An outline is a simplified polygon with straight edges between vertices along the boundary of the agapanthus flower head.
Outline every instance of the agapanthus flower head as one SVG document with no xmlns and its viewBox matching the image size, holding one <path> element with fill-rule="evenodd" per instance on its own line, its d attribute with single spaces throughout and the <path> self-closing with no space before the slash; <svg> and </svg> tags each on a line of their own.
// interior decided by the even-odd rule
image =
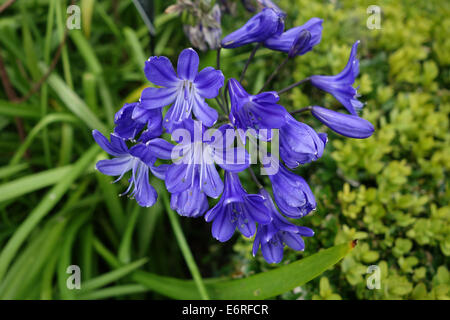
<svg viewBox="0 0 450 320">
<path fill-rule="evenodd" d="M 282 213 L 291 218 L 300 218 L 306 215 L 311 211 L 316 209 L 316 203 L 315 198 L 307 182 L 300 176 L 290 171 L 282 165 L 278 163 L 278 171 L 274 174 L 268 176 L 271 182 L 275 201 Z M 263 161 L 266 163 L 278 161 L 271 156 L 270 160 L 266 159 Z"/>
<path fill-rule="evenodd" d="M 169 59 L 163 56 L 159 57 L 150 57 L 146 63 L 144 71 L 148 80 L 162 88 L 156 88 L 152 87 L 144 89 L 142 93 L 139 107 L 148 110 L 156 109 L 171 105 L 164 118 L 163 123 L 164 127 L 170 132 L 176 124 L 181 122 L 186 119 L 191 118 L 191 111 L 199 121 L 201 121 L 207 126 L 211 126 L 216 122 L 218 115 L 216 110 L 208 106 L 204 99 L 210 99 L 216 97 L 220 89 L 224 83 L 224 77 L 221 71 L 208 66 L 198 73 L 199 59 L 198 54 L 192 49 L 184 49 L 179 56 L 176 74 Z"/>
<path fill-rule="evenodd" d="M 126 103 L 115 115 L 114 123 L 115 123 L 114 133 L 122 138 L 126 140 L 135 140 L 136 136 L 145 128 L 145 129 L 141 134 L 138 141 L 145 142 L 153 138 L 159 137 L 162 133 L 163 130 L 162 125 L 162 116 L 161 109 L 148 110 L 143 108 L 139 108 L 140 103 Z"/>
<path fill-rule="evenodd" d="M 297 55 L 302 55 L 312 50 L 314 46 L 320 43 L 322 34 L 322 24 L 323 20 L 318 18 L 312 18 L 303 25 L 292 28 L 279 35 L 268 38 L 264 43 L 264 46 L 271 49 L 288 53 L 291 58 Z"/>
<path fill-rule="evenodd" d="M 256 230 L 256 223 L 263 224 L 267 224 L 272 220 L 268 209 L 264 204 L 264 198 L 260 195 L 252 194 L 248 194 L 242 186 L 237 173 L 225 172 L 225 185 L 224 192 L 220 200 L 205 216 L 205 220 L 212 223 L 212 233 L 213 237 L 222 242 L 229 240 L 233 235 L 236 228 L 246 237 L 250 237 L 254 235 Z"/>
<path fill-rule="evenodd" d="M 372 124 L 367 120 L 355 115 L 350 115 L 341 113 L 321 107 L 317 106 L 313 106 L 311 110 L 312 115 L 324 124 L 334 131 L 344 136 L 352 138 L 362 139 L 370 137 L 374 133 L 374 128 Z"/>
<path fill-rule="evenodd" d="M 259 225 L 256 234 L 253 245 L 253 256 L 256 256 L 260 246 L 264 259 L 269 263 L 280 263 L 283 257 L 284 246 L 287 245 L 291 248 L 298 251 L 303 251 L 305 246 L 304 240 L 301 237 L 310 237 L 314 235 L 314 231 L 306 227 L 294 225 L 284 218 L 277 210 L 269 193 L 265 189 L 261 189 L 260 194 L 264 197 L 266 206 L 269 210 L 272 219 L 270 223 L 265 225 Z"/>
<path fill-rule="evenodd" d="M 278 104 L 279 98 L 278 94 L 275 92 L 265 92 L 255 95 L 249 95 L 237 80 L 232 78 L 228 83 L 230 100 L 231 104 L 230 121 L 238 128 L 243 130 L 252 129 L 258 130 L 261 129 L 278 129 L 283 126 L 287 112 L 284 107 Z"/>
<path fill-rule="evenodd" d="M 160 168 L 153 166 L 157 158 L 168 159 L 170 152 L 167 152 L 168 144 L 165 140 L 159 139 L 150 140 L 147 144 L 140 143 L 128 149 L 124 140 L 115 134 L 110 135 L 110 141 L 95 129 L 92 134 L 95 140 L 103 150 L 114 157 L 113 159 L 101 160 L 97 162 L 96 169 L 106 175 L 119 177 L 116 181 L 120 180 L 128 171 L 133 171 L 129 180 L 129 188 L 122 194 L 127 194 L 133 186 L 134 188 L 130 196 L 135 198 L 139 205 L 145 207 L 153 206 L 157 198 L 157 194 L 155 190 L 149 183 L 149 170 L 157 176 L 162 176 L 161 172 L 165 170 L 165 167 Z"/>
<path fill-rule="evenodd" d="M 327 143 L 327 135 L 316 131 L 306 124 L 296 120 L 279 102 L 279 95 L 309 80 L 317 87 L 331 94 L 342 103 L 351 115 L 344 114 L 316 106 L 303 108 L 294 113 L 311 111 L 313 116 L 339 134 L 355 138 L 367 138 L 375 131 L 371 123 L 357 116 L 357 110 L 363 106 L 353 85 L 359 72 L 359 62 L 355 55 L 359 41 L 353 45 L 348 63 L 342 72 L 334 76 L 315 75 L 290 85 L 278 92 L 268 91 L 253 95 L 248 93 L 237 79 L 230 79 L 225 90 L 220 90 L 224 84 L 224 77 L 221 71 L 208 66 L 199 72 L 199 55 L 192 49 L 185 49 L 179 54 L 176 72 L 167 56 L 153 56 L 146 61 L 144 71 L 147 78 L 154 86 L 144 89 L 138 102 L 124 105 L 115 115 L 115 128 L 109 140 L 98 131 L 93 131 L 94 140 L 113 158 L 97 161 L 96 168 L 104 174 L 121 178 L 130 173 L 128 189 L 123 193 L 135 198 L 140 206 L 148 207 L 154 205 L 158 195 L 149 182 L 150 173 L 164 181 L 167 191 L 171 194 L 170 207 L 182 216 L 194 218 L 204 216 L 206 221 L 212 223 L 212 236 L 222 242 L 229 240 L 237 230 L 246 237 L 254 236 L 253 255 L 260 249 L 267 262 L 276 264 L 282 260 L 285 244 L 295 250 L 303 250 L 305 246 L 303 238 L 314 234 L 311 229 L 293 224 L 286 218 L 302 218 L 316 208 L 316 200 L 305 179 L 289 170 L 321 158 Z M 322 19 L 313 18 L 303 25 L 284 32 L 284 14 L 271 0 L 256 0 L 264 9 L 253 17 L 242 27 L 225 37 L 220 44 L 224 48 L 235 48 L 254 42 L 275 50 L 286 52 L 288 56 L 267 79 L 261 91 L 270 83 L 289 59 L 307 53 L 322 40 Z M 192 11 L 189 19 L 198 13 L 197 23 L 186 27 L 192 42 L 203 48 L 217 46 L 220 33 L 220 11 L 217 3 L 206 0 L 179 0 L 169 10 Z M 259 160 L 262 175 L 268 175 L 273 190 L 273 198 L 263 187 L 266 181 L 257 179 L 254 171 L 250 170 L 250 177 L 259 190 L 259 194 L 249 194 L 241 183 L 238 173 L 249 168 L 254 162 L 251 156 Z M 217 98 L 217 104 L 226 115 L 229 106 L 228 124 L 216 125 L 219 113 L 207 104 L 206 99 Z M 203 20 L 214 4 L 213 23 Z M 173 144 L 161 138 L 164 130 L 171 135 Z M 250 56 L 241 76 L 242 80 L 256 50 Z M 210 210 L 208 198 L 219 199 Z M 171 161 L 156 166 L 158 159 Z M 169 106 L 164 118 L 162 108 Z M 220 65 L 220 49 L 216 64 Z M 219 169 L 223 170 L 224 181 L 221 175 Z M 247 136 L 250 142 L 246 145 Z"/>
<path fill-rule="evenodd" d="M 223 48 L 236 48 L 248 44 L 258 42 L 263 42 L 270 37 L 278 35 L 282 33 L 284 29 L 283 15 L 271 8 L 266 8 L 254 16 L 242 27 L 228 35 L 223 39 L 221 44 Z"/>
<path fill-rule="evenodd" d="M 316 131 L 306 124 L 295 120 L 290 114 L 286 114 L 286 123 L 281 127 L 279 136 L 280 146 L 280 154 L 281 158 L 289 168 L 293 169 L 297 167 L 298 165 L 308 163 L 316 160 L 322 156 L 327 140 L 327 135 L 322 133 L 316 133 Z"/>
<path fill-rule="evenodd" d="M 357 52 L 357 48 L 360 42 L 359 40 L 353 44 L 348 62 L 346 66 L 339 74 L 332 76 L 315 75 L 310 77 L 311 83 L 318 88 L 331 94 L 353 115 L 357 115 L 357 111 L 361 109 L 364 105 L 358 99 L 357 89 L 353 87 L 355 80 L 359 73 L 359 61 L 356 56 Z"/>
</svg>

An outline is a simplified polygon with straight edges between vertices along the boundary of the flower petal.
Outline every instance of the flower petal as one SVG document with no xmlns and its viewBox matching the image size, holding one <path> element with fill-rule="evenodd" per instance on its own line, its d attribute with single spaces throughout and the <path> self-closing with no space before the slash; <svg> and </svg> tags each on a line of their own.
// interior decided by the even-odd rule
<svg viewBox="0 0 450 320">
<path fill-rule="evenodd" d="M 207 67 L 200 71 L 195 78 L 194 83 L 197 90 L 201 97 L 209 99 L 215 98 L 218 94 L 220 89 L 224 84 L 224 77 L 221 70 L 217 70 L 211 67 Z"/>
<path fill-rule="evenodd" d="M 111 139 L 114 143 L 110 143 L 106 137 L 100 132 L 97 130 L 93 130 L 92 133 L 94 139 L 101 148 L 109 154 L 113 156 L 119 156 L 124 155 L 128 153 L 128 150 L 125 143 L 121 138 L 116 136 L 113 134 L 110 135 Z"/>
<path fill-rule="evenodd" d="M 147 145 L 140 143 L 139 143 L 130 148 L 130 154 L 135 157 L 139 159 L 144 163 L 149 166 L 153 165 L 153 164 L 156 160 L 156 156 L 154 155 L 152 151 Z"/>
<path fill-rule="evenodd" d="M 272 219 L 269 212 L 268 208 L 266 207 L 264 203 L 265 199 L 260 195 L 252 194 L 250 194 L 246 196 L 246 200 L 244 203 L 246 207 L 247 211 L 254 220 L 261 224 L 266 224 L 270 223 Z"/>
<path fill-rule="evenodd" d="M 158 195 L 155 189 L 150 185 L 149 181 L 148 168 L 145 164 L 141 163 L 138 167 L 138 173 L 137 173 L 133 195 L 140 206 L 145 207 L 151 207 L 156 201 Z"/>
<path fill-rule="evenodd" d="M 150 166 L 150 169 L 153 175 L 159 179 L 164 180 L 168 169 L 171 166 L 168 164 L 162 164 L 158 166 Z"/>
<path fill-rule="evenodd" d="M 166 87 L 174 87 L 178 85 L 179 80 L 176 75 L 172 64 L 168 58 L 163 56 L 159 57 L 157 56 L 153 56 L 148 59 L 145 64 L 144 71 L 146 76 L 149 81 L 156 85 Z"/>
<path fill-rule="evenodd" d="M 132 169 L 133 162 L 131 157 L 124 156 L 126 157 L 120 157 L 111 159 L 101 160 L 96 163 L 96 169 L 100 171 L 102 173 L 109 176 L 120 176 L 128 171 Z"/>
<path fill-rule="evenodd" d="M 177 88 L 156 88 L 150 87 L 143 90 L 141 96 L 141 107 L 147 109 L 147 110 L 159 108 L 172 104 L 175 101 L 176 97 Z M 133 115 L 134 117 L 138 115 Z"/>
<path fill-rule="evenodd" d="M 223 191 L 224 185 L 222 180 L 214 164 L 203 164 L 203 175 L 200 176 L 200 181 L 202 190 L 211 198 L 218 198 Z"/>
<path fill-rule="evenodd" d="M 334 131 L 344 136 L 352 138 L 362 139 L 370 137 L 374 133 L 374 128 L 372 124 L 368 121 L 355 115 L 350 115 L 337 112 L 318 106 L 314 106 L 311 111 L 313 116 Z"/>
<path fill-rule="evenodd" d="M 283 232 L 285 233 L 281 233 L 281 237 L 284 243 L 294 250 L 300 251 L 304 250 L 305 244 L 300 234 L 288 232 Z"/>
<path fill-rule="evenodd" d="M 149 141 L 147 144 L 151 151 L 157 158 L 161 159 L 170 160 L 172 155 L 172 152 L 174 145 L 165 140 L 160 138 L 156 138 Z"/>
<path fill-rule="evenodd" d="M 213 237 L 221 242 L 225 242 L 229 240 L 233 235 L 236 228 L 236 223 L 231 222 L 231 217 L 229 212 L 225 209 L 218 213 L 212 224 L 212 233 Z"/>
<path fill-rule="evenodd" d="M 214 157 L 215 162 L 223 169 L 227 171 L 235 173 L 240 172 L 246 169 L 250 166 L 251 162 L 251 158 L 249 153 L 244 149 L 246 148 L 239 147 L 235 148 L 227 148 L 221 151 L 222 150 L 216 150 Z"/>
<path fill-rule="evenodd" d="M 204 99 L 197 94 L 196 94 L 194 99 L 193 108 L 193 112 L 194 114 L 205 126 L 210 127 L 214 125 L 218 118 L 218 112 L 214 109 L 209 106 L 204 100 Z"/>
<path fill-rule="evenodd" d="M 181 79 L 186 80 L 194 81 L 194 80 L 198 73 L 199 57 L 196 51 L 191 48 L 183 50 L 180 54 L 178 59 L 177 70 L 178 75 Z"/>
<path fill-rule="evenodd" d="M 167 170 L 165 182 L 167 190 L 171 193 L 176 193 L 181 192 L 191 187 L 193 181 L 194 167 L 193 165 L 179 164 L 172 164 L 168 170 Z"/>
<path fill-rule="evenodd" d="M 280 263 L 283 257 L 283 245 L 278 241 L 274 243 L 271 241 L 268 242 L 262 242 L 261 245 L 261 249 L 263 256 L 268 263 Z"/>
</svg>

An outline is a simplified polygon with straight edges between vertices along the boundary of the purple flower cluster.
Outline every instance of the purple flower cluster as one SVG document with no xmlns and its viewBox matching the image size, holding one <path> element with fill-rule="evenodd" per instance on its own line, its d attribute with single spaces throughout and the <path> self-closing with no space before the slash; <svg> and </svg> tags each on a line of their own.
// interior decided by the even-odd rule
<svg viewBox="0 0 450 320">
<path fill-rule="evenodd" d="M 140 206 L 150 207 L 157 201 L 158 194 L 149 182 L 150 174 L 162 180 L 171 196 L 170 207 L 184 217 L 202 217 L 212 225 L 212 236 L 220 242 L 228 241 L 237 230 L 248 239 L 254 236 L 253 255 L 257 253 L 260 247 L 266 262 L 277 263 L 282 260 L 284 245 L 296 250 L 303 250 L 305 246 L 303 238 L 313 236 L 313 230 L 295 224 L 287 219 L 299 219 L 316 209 L 316 199 L 306 180 L 290 170 L 319 159 L 323 155 L 328 139 L 326 133 L 317 133 L 313 128 L 293 118 L 296 112 L 289 113 L 280 103 L 280 95 L 283 91 L 267 91 L 254 94 L 248 93 L 240 81 L 232 78 L 226 82 L 221 70 L 209 66 L 199 71 L 199 55 L 192 49 L 185 49 L 179 55 L 176 71 L 168 58 L 153 56 L 146 61 L 144 71 L 147 78 L 153 85 L 143 90 L 138 102 L 124 105 L 115 115 L 115 128 L 109 140 L 96 130 L 92 131 L 95 141 L 114 158 L 99 161 L 96 166 L 99 171 L 110 176 L 117 176 L 117 182 L 131 170 L 128 189 L 124 193 L 135 199 Z M 234 48 L 254 43 L 285 53 L 289 59 L 307 53 L 321 42 L 322 20 L 314 17 L 303 25 L 284 31 L 285 14 L 281 10 L 267 6 L 241 27 L 225 37 L 221 44 L 221 48 Z M 363 106 L 353 85 L 359 72 L 359 62 L 355 55 L 359 41 L 353 45 L 348 62 L 342 72 L 334 76 L 315 75 L 308 78 L 312 85 L 333 95 L 351 114 L 345 114 L 317 106 L 303 108 L 335 132 L 351 138 L 366 138 L 372 135 L 374 129 L 370 122 L 358 116 L 358 111 Z M 270 153 L 261 156 L 260 169 L 269 176 L 257 178 L 251 166 L 257 164 L 248 147 L 247 138 L 261 140 L 263 144 L 279 145 L 279 158 Z M 242 184 L 240 173 L 248 170 L 248 174 L 259 191 L 255 194 L 250 194 Z M 211 105 L 220 107 L 223 113 L 219 124 L 219 112 Z M 208 198 L 219 199 L 214 206 L 210 206 Z M 174 143 L 163 139 L 163 134 L 168 134 Z M 277 168 L 269 173 L 268 166 Z M 232 131 L 232 142 L 227 138 Z M 213 105 L 210 99 L 217 99 Z"/>
</svg>

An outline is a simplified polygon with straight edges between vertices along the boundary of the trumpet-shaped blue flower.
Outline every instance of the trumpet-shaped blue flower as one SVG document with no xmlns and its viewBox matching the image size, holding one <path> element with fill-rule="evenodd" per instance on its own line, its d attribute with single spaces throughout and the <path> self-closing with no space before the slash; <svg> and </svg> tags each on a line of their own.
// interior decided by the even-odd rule
<svg viewBox="0 0 450 320">
<path fill-rule="evenodd" d="M 353 88 L 355 80 L 359 73 L 359 61 L 356 56 L 357 52 L 357 48 L 360 42 L 359 40 L 353 44 L 348 62 L 345 68 L 338 74 L 334 76 L 327 76 L 319 75 L 311 76 L 310 79 L 311 83 L 318 88 L 331 94 L 353 115 L 357 115 L 357 111 L 363 107 L 363 104 L 358 99 L 357 89 Z"/>
<path fill-rule="evenodd" d="M 169 132 L 173 130 L 174 125 L 181 122 L 186 119 L 191 118 L 191 112 L 199 120 L 209 127 L 213 125 L 217 120 L 218 114 L 216 110 L 208 106 L 205 99 L 215 98 L 218 94 L 219 90 L 224 84 L 224 77 L 221 71 L 208 66 L 198 73 L 199 59 L 198 54 L 192 49 L 184 49 L 179 56 L 176 74 L 169 59 L 163 56 L 159 57 L 150 57 L 146 63 L 144 71 L 148 80 L 162 88 L 154 88 L 152 87 L 144 89 L 141 96 L 141 107 L 147 110 L 157 109 L 169 105 L 171 105 L 164 118 L 164 126 Z"/>
<path fill-rule="evenodd" d="M 136 145 L 129 149 L 122 138 L 114 134 L 110 135 L 110 141 L 95 129 L 92 134 L 95 140 L 103 150 L 115 157 L 112 159 L 98 161 L 95 168 L 107 176 L 120 176 L 116 181 L 120 180 L 128 171 L 133 171 L 129 180 L 129 188 L 122 194 L 126 194 L 135 186 L 130 196 L 135 198 L 139 205 L 145 207 L 149 207 L 153 205 L 157 198 L 157 194 L 155 190 L 149 183 L 149 168 L 155 176 L 161 177 L 165 168 L 155 167 L 154 164 L 157 158 L 170 159 L 170 144 L 164 140 L 160 139 L 155 139 L 150 141 L 146 144 L 141 143 Z"/>
<path fill-rule="evenodd" d="M 298 165 L 308 163 L 316 160 L 322 156 L 327 140 L 327 135 L 322 133 L 316 133 L 316 131 L 306 124 L 295 120 L 290 114 L 287 114 L 286 119 L 286 123 L 281 127 L 279 136 L 280 142 L 280 156 L 288 167 L 292 169 L 296 168 Z"/>
<path fill-rule="evenodd" d="M 284 29 L 283 13 L 282 13 L 270 8 L 264 8 L 263 10 L 254 16 L 243 26 L 225 37 L 222 41 L 222 48 L 236 48 L 248 44 L 256 42 L 263 42 L 270 37 L 278 35 L 282 33 Z"/>
<path fill-rule="evenodd" d="M 248 94 L 238 81 L 232 78 L 228 81 L 229 89 L 229 93 L 231 105 L 230 120 L 236 127 L 243 130 L 252 129 L 258 130 L 261 129 L 278 129 L 283 126 L 287 112 L 284 107 L 278 104 L 279 98 L 278 94 L 275 92 L 264 92 L 257 95 L 252 95 Z"/>
<path fill-rule="evenodd" d="M 301 177 L 286 169 L 283 165 L 279 164 L 278 172 L 269 176 L 272 186 L 275 201 L 282 213 L 291 218 L 299 218 L 308 214 L 311 210 L 315 210 L 316 204 L 314 196 L 306 181 Z M 271 161 L 277 161 L 272 158 Z"/>
<path fill-rule="evenodd" d="M 205 220 L 212 223 L 212 233 L 213 237 L 222 242 L 229 240 L 232 236 L 237 227 L 245 237 L 249 237 L 253 236 L 256 230 L 256 222 L 263 224 L 268 224 L 271 220 L 268 208 L 264 204 L 264 200 L 263 196 L 254 194 L 248 194 L 243 187 L 236 173 L 225 172 L 225 187 L 224 192 L 220 200 L 205 216 Z"/>
<path fill-rule="evenodd" d="M 286 245 L 295 250 L 300 251 L 304 251 L 305 244 L 302 237 L 310 237 L 314 235 L 314 231 L 306 227 L 294 225 L 287 220 L 279 213 L 274 204 L 271 197 L 267 191 L 261 188 L 260 193 L 264 198 L 266 207 L 268 208 L 272 219 L 270 223 L 266 225 L 259 225 L 254 241 L 253 248 L 253 256 L 256 256 L 260 246 L 264 259 L 269 263 L 278 263 L 282 261 L 284 246 Z"/>
<path fill-rule="evenodd" d="M 350 115 L 341 113 L 321 107 L 317 106 L 313 106 L 311 110 L 311 114 L 324 124 L 334 131 L 344 136 L 352 138 L 362 139 L 370 137 L 374 133 L 374 128 L 372 124 L 368 121 L 358 116 L 354 115 Z"/>
<path fill-rule="evenodd" d="M 290 57 L 298 55 L 302 55 L 312 50 L 314 46 L 320 43 L 322 34 L 322 24 L 323 20 L 318 18 L 312 18 L 303 25 L 292 28 L 286 31 L 280 35 L 269 38 L 264 42 L 264 46 L 271 49 L 288 53 Z"/>
</svg>

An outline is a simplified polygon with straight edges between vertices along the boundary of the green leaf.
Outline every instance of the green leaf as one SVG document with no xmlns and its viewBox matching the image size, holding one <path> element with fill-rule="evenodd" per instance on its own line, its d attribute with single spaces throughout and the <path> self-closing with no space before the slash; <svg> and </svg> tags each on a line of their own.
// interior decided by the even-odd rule
<svg viewBox="0 0 450 320">
<path fill-rule="evenodd" d="M 205 285 L 211 299 L 249 300 L 252 299 L 267 299 L 294 289 L 296 287 L 304 284 L 318 276 L 341 260 L 351 250 L 352 246 L 347 243 L 323 250 L 310 256 L 279 268 L 248 277 L 243 279 L 233 280 L 205 279 Z M 182 280 L 139 271 L 133 274 L 133 279 L 138 282 L 157 292 L 172 298 L 179 299 L 201 299 L 194 282 L 191 280 Z"/>
<path fill-rule="evenodd" d="M 16 198 L 23 195 L 40 189 L 54 184 L 60 181 L 62 176 L 67 175 L 70 171 L 72 167 L 71 165 L 63 167 L 44 171 L 37 173 L 8 182 L 0 186 L 0 202 Z"/>
<path fill-rule="evenodd" d="M 132 284 L 130 285 L 122 285 L 100 289 L 95 291 L 89 292 L 79 296 L 78 298 L 82 300 L 101 299 L 107 299 L 117 297 L 122 297 L 123 295 L 127 295 L 132 294 L 141 293 L 149 291 L 147 287 L 137 284 Z"/>
<path fill-rule="evenodd" d="M 145 80 L 145 76 L 143 72 L 145 64 L 146 59 L 144 51 L 135 32 L 130 28 L 126 27 L 123 32 L 126 40 L 130 48 L 130 52 L 135 63 L 138 69 L 141 73 Z"/>
<path fill-rule="evenodd" d="M 0 115 L 5 116 L 11 117 L 32 118 L 39 119 L 41 116 L 40 110 L 34 106 L 25 104 L 20 104 L 9 102 L 4 100 L 0 100 Z"/>
<path fill-rule="evenodd" d="M 87 281 L 82 284 L 82 288 L 80 294 L 86 293 L 88 291 L 97 289 L 116 281 L 120 279 L 144 265 L 148 260 L 147 258 L 143 258 L 119 268 L 115 270 L 102 275 Z"/>
<path fill-rule="evenodd" d="M 85 170 L 89 164 L 91 164 L 101 149 L 96 145 L 94 145 L 73 165 L 71 170 L 52 189 L 44 196 L 40 202 L 15 232 L 13 236 L 8 241 L 1 252 L 0 257 L 0 282 L 8 268 L 10 263 L 25 240 L 36 226 L 56 205 L 63 196 L 69 189 L 72 184 Z"/>
<path fill-rule="evenodd" d="M 129 263 L 131 260 L 132 244 L 132 240 L 133 234 L 139 215 L 141 211 L 141 207 L 136 203 L 131 215 L 128 219 L 127 225 L 123 234 L 122 239 L 119 246 L 118 254 L 119 260 L 123 263 Z"/>
<path fill-rule="evenodd" d="M 69 110 L 73 113 L 86 124 L 89 128 L 98 130 L 105 134 L 109 132 L 106 127 L 89 108 L 81 98 L 72 90 L 70 88 L 56 73 L 53 73 L 49 76 L 48 81 L 49 85 L 64 103 Z M 44 64 L 40 64 L 41 69 L 45 72 L 47 68 Z"/>
</svg>

